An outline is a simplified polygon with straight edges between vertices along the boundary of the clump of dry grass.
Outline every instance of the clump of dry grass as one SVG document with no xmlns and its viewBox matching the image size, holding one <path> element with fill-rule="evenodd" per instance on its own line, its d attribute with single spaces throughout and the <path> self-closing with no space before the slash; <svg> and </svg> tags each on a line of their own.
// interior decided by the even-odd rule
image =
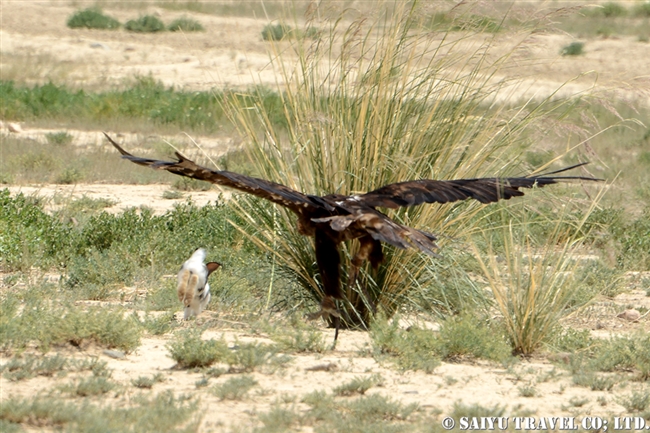
<svg viewBox="0 0 650 433">
<path fill-rule="evenodd" d="M 271 62 L 285 83 L 282 99 L 284 123 L 273 117 L 265 104 L 265 93 L 261 91 L 249 97 L 227 100 L 229 113 L 241 132 L 250 142 L 249 155 L 256 174 L 310 194 L 321 195 L 331 193 L 351 194 L 368 191 L 388 183 L 420 178 L 444 179 L 508 174 L 516 164 L 516 156 L 526 144 L 524 131 L 566 103 L 558 100 L 528 101 L 516 107 L 494 103 L 505 82 L 497 78 L 501 67 L 518 48 L 516 44 L 508 53 L 495 55 L 490 50 L 499 33 L 493 34 L 470 55 L 456 48 L 467 42 L 468 33 L 443 33 L 440 38 L 433 38 L 420 25 L 418 4 L 401 4 L 389 14 L 365 17 L 347 23 L 342 20 L 316 20 L 317 10 L 307 25 L 322 29 L 319 39 L 309 44 L 303 41 L 292 42 L 293 53 L 298 59 L 296 67 L 290 67 L 279 47 Z M 309 298 L 317 302 L 322 298 L 323 290 L 316 268 L 311 240 L 297 233 L 293 216 L 290 212 L 244 198 L 239 202 L 241 213 L 250 224 L 240 229 L 272 256 L 280 273 L 294 281 L 297 291 L 286 297 L 291 300 Z M 345 288 L 344 323 L 366 326 L 376 306 L 391 316 L 411 293 L 431 282 L 430 273 L 435 271 L 429 259 L 416 251 L 385 248 L 385 262 L 376 273 L 363 269 L 358 284 Z M 390 217 L 401 223 L 454 237 L 468 230 L 481 205 L 470 202 L 448 206 L 421 206 L 389 212 Z M 359 245 L 354 241 L 345 245 L 342 260 L 344 270 Z M 518 33 L 507 35 L 524 41 L 533 27 L 522 24 Z M 276 126 L 285 123 L 287 129 Z"/>
<path fill-rule="evenodd" d="M 495 301 L 515 353 L 527 355 L 534 351 L 556 331 L 559 320 L 589 302 L 596 293 L 577 299 L 576 294 L 584 276 L 579 270 L 584 263 L 581 254 L 585 248 L 583 227 L 589 215 L 595 208 L 603 193 L 599 193 L 588 208 L 577 214 L 569 213 L 570 202 L 561 210 L 554 226 L 541 241 L 533 235 L 533 225 L 527 219 L 526 213 L 521 211 L 522 207 L 503 205 L 499 211 L 502 223 L 494 228 L 486 228 L 478 238 L 470 242 Z"/>
</svg>

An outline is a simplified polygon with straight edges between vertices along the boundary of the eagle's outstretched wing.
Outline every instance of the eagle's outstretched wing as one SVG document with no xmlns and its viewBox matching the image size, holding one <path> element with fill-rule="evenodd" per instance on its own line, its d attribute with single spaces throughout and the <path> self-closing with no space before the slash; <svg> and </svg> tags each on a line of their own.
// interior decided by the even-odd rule
<svg viewBox="0 0 650 433">
<path fill-rule="evenodd" d="M 288 208 L 296 213 L 300 214 L 304 208 L 324 207 L 329 208 L 328 204 L 324 202 L 318 197 L 306 195 L 280 184 L 228 171 L 218 171 L 200 166 L 176 152 L 177 161 L 165 161 L 136 157 L 126 151 L 105 133 L 104 134 L 109 141 L 121 154 L 124 158 L 140 165 L 167 171 L 179 175 L 205 181 L 239 190 L 265 199 Z"/>
<path fill-rule="evenodd" d="M 599 181 L 604 179 L 579 176 L 554 176 L 554 175 L 588 164 L 582 163 L 540 175 L 506 178 L 484 178 L 449 180 L 434 180 L 426 179 L 390 184 L 357 197 L 359 201 L 371 207 L 381 207 L 394 208 L 419 205 L 425 203 L 448 203 L 472 198 L 484 203 L 490 203 L 525 195 L 519 188 L 543 187 L 547 185 L 576 180 Z"/>
</svg>

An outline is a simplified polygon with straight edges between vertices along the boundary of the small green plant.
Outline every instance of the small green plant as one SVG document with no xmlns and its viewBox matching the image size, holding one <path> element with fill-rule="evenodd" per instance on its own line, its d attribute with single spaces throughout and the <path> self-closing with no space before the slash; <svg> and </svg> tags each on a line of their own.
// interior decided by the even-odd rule
<svg viewBox="0 0 650 433">
<path fill-rule="evenodd" d="M 54 345 L 71 344 L 76 347 L 85 346 L 91 342 L 107 348 L 114 348 L 129 352 L 140 345 L 141 328 L 131 315 L 125 316 L 122 309 L 95 308 L 81 309 L 69 304 L 57 305 L 43 299 L 29 299 L 20 315 L 16 310 L 3 312 L 3 348 L 8 349 L 20 349 L 31 343 L 45 353 Z"/>
<path fill-rule="evenodd" d="M 209 383 L 209 378 L 205 376 L 200 379 L 196 381 L 195 382 L 195 386 L 197 389 L 206 387 Z"/>
<path fill-rule="evenodd" d="M 201 31 L 205 31 L 204 27 L 197 21 L 193 19 L 185 17 L 182 17 L 175 20 L 168 26 L 168 30 L 173 32 L 177 31 L 190 32 Z"/>
<path fill-rule="evenodd" d="M 282 407 L 279 405 L 274 405 L 268 412 L 259 414 L 259 420 L 263 423 L 265 432 L 282 432 L 293 431 L 292 427 L 300 423 L 302 417 L 300 413 L 293 407 L 288 408 Z"/>
<path fill-rule="evenodd" d="M 644 2 L 636 5 L 633 9 L 633 15 L 637 17 L 650 17 L 650 2 Z"/>
<path fill-rule="evenodd" d="M 118 203 L 108 198 L 94 198 L 84 195 L 81 197 L 73 200 L 65 204 L 64 207 L 66 213 L 75 215 L 87 213 L 95 213 L 99 211 L 113 206 Z"/>
<path fill-rule="evenodd" d="M 491 407 L 487 407 L 476 404 L 468 405 L 457 401 L 453 406 L 450 416 L 456 419 L 463 417 L 473 418 L 476 417 L 501 417 L 505 414 L 506 408 L 498 405 Z"/>
<path fill-rule="evenodd" d="M 165 381 L 164 374 L 158 373 L 150 377 L 145 376 L 141 376 L 131 381 L 132 385 L 138 388 L 148 389 L 152 388 L 154 384 Z"/>
<path fill-rule="evenodd" d="M 444 321 L 437 337 L 437 352 L 443 359 L 450 360 L 466 357 L 472 357 L 502 362 L 510 358 L 512 350 L 502 329 L 483 320 L 475 313 L 467 313 L 461 316 Z"/>
<path fill-rule="evenodd" d="M 163 22 L 155 16 L 151 15 L 146 15 L 134 20 L 129 20 L 125 25 L 125 29 L 129 31 L 135 32 L 146 33 L 151 33 L 160 32 L 165 30 L 165 26 Z"/>
<path fill-rule="evenodd" d="M 575 396 L 569 400 L 569 404 L 573 407 L 577 408 L 582 407 L 589 402 L 589 398 L 585 397 L 581 397 Z"/>
<path fill-rule="evenodd" d="M 75 168 L 65 168 L 56 178 L 54 183 L 61 184 L 73 184 L 78 182 L 83 179 L 83 175 L 81 171 Z"/>
<path fill-rule="evenodd" d="M 105 431 L 170 432 L 189 432 L 198 430 L 199 420 L 193 418 L 198 406 L 194 400 L 185 396 L 175 397 L 172 391 L 165 391 L 151 398 L 142 395 L 131 398 L 129 407 L 124 407 L 123 403 L 111 404 L 107 400 L 99 404 L 70 402 L 59 397 L 51 397 L 7 398 L 0 402 L 0 426 L 3 432 L 13 430 L 5 430 L 4 425 L 18 426 L 32 429 L 37 425 L 38 429 L 55 430 L 62 430 L 82 432 Z"/>
<path fill-rule="evenodd" d="M 207 182 L 190 178 L 184 177 L 179 177 L 173 181 L 172 187 L 180 191 L 207 191 L 212 188 L 212 184 Z"/>
<path fill-rule="evenodd" d="M 279 349 L 285 352 L 298 353 L 304 352 L 321 353 L 326 350 L 326 344 L 324 340 L 322 332 L 317 328 L 306 322 L 295 314 L 290 317 L 290 322 L 287 326 L 279 325 L 274 327 L 270 332 L 271 339 L 278 344 Z"/>
<path fill-rule="evenodd" d="M 618 3 L 614 2 L 608 2 L 603 4 L 597 9 L 597 13 L 598 13 L 608 18 L 612 18 L 619 17 L 623 16 L 627 14 L 627 9 L 623 6 Z"/>
<path fill-rule="evenodd" d="M 537 389 L 533 385 L 529 384 L 530 385 L 523 385 L 519 387 L 518 386 L 519 395 L 527 398 L 534 397 L 538 395 Z"/>
<path fill-rule="evenodd" d="M 549 343 L 552 348 L 558 352 L 573 352 L 593 346 L 595 343 L 588 329 L 579 330 L 572 328 L 563 328 L 565 329 L 558 328 L 550 343 Z"/>
<path fill-rule="evenodd" d="M 116 388 L 118 385 L 109 378 L 104 376 L 92 376 L 88 378 L 79 380 L 74 386 L 65 386 L 64 390 L 72 394 L 82 397 L 103 395 Z"/>
<path fill-rule="evenodd" d="M 230 364 L 230 373 L 252 372 L 258 367 L 266 365 L 277 352 L 276 346 L 259 343 L 236 343 L 234 352 L 232 351 L 227 361 Z"/>
<path fill-rule="evenodd" d="M 168 200 L 174 200 L 183 198 L 183 194 L 181 191 L 167 190 L 163 192 L 162 198 Z"/>
<path fill-rule="evenodd" d="M 58 373 L 63 373 L 70 368 L 69 360 L 57 354 L 57 355 L 49 357 L 44 357 L 28 356 L 13 358 L 10 361 L 0 368 L 6 378 L 13 381 L 17 381 L 31 378 L 37 376 L 52 376 Z"/>
<path fill-rule="evenodd" d="M 584 43 L 582 42 L 573 42 L 568 45 L 564 46 L 560 51 L 561 56 L 575 56 L 582 55 L 584 52 Z"/>
<path fill-rule="evenodd" d="M 227 360 L 230 355 L 228 347 L 224 340 L 201 340 L 202 331 L 197 329 L 177 333 L 172 341 L 166 346 L 170 352 L 171 357 L 177 362 L 179 367 L 184 368 L 206 367 L 217 362 L 223 362 Z"/>
<path fill-rule="evenodd" d="M 52 133 L 47 133 L 45 136 L 48 143 L 53 145 L 62 146 L 66 146 L 72 143 L 74 137 L 70 133 L 63 131 Z"/>
<path fill-rule="evenodd" d="M 153 335 L 163 335 L 170 332 L 178 326 L 178 322 L 175 320 L 175 316 L 174 312 L 168 312 L 155 316 L 147 314 L 141 322 L 142 325 L 146 331 Z"/>
<path fill-rule="evenodd" d="M 118 29 L 121 24 L 115 19 L 102 13 L 101 9 L 97 8 L 88 8 L 83 10 L 75 12 L 68 20 L 67 25 L 70 28 L 108 29 L 111 30 Z"/>
<path fill-rule="evenodd" d="M 279 41 L 284 39 L 295 35 L 295 31 L 289 25 L 282 23 L 276 24 L 269 24 L 264 27 L 261 33 L 263 40 L 272 41 Z"/>
<path fill-rule="evenodd" d="M 581 386 L 588 387 L 592 390 L 597 391 L 611 391 L 613 387 L 616 382 L 615 378 L 610 377 L 608 376 L 598 375 L 592 372 L 586 371 L 582 371 L 584 372 L 579 372 L 573 376 L 573 381 L 576 385 Z"/>
<path fill-rule="evenodd" d="M 621 397 L 617 399 L 617 403 L 624 407 L 628 412 L 642 412 L 646 410 L 650 405 L 650 391 L 646 390 L 634 390 L 631 394 Z"/>
<path fill-rule="evenodd" d="M 371 324 L 370 333 L 375 358 L 383 358 L 387 357 L 404 370 L 422 370 L 430 374 L 440 363 L 440 358 L 437 352 L 438 342 L 434 333 L 428 330 L 412 327 L 407 331 L 400 329 L 396 319 L 389 323 L 383 318 L 379 317 Z"/>
<path fill-rule="evenodd" d="M 366 377 L 356 377 L 349 382 L 343 384 L 334 388 L 333 393 L 338 396 L 342 396 L 363 395 L 369 389 L 378 384 L 382 382 L 382 378 L 377 375 Z"/>
<path fill-rule="evenodd" d="M 354 399 L 337 400 L 323 391 L 316 391 L 302 397 L 302 402 L 309 406 L 309 410 L 302 416 L 304 420 L 317 423 L 317 431 L 359 431 L 359 426 L 364 426 L 364 431 L 373 432 L 413 431 L 409 417 L 419 409 L 417 404 L 404 405 L 387 397 L 378 394 L 364 395 Z"/>
<path fill-rule="evenodd" d="M 212 391 L 220 400 L 242 400 L 252 388 L 259 383 L 251 376 L 246 375 L 239 377 L 234 377 L 227 380 L 222 384 L 215 386 Z"/>
</svg>

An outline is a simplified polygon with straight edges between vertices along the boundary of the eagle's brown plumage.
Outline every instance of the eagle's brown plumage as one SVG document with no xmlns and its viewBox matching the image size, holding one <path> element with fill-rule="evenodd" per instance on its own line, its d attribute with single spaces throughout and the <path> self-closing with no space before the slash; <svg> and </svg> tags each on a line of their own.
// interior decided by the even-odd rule
<svg viewBox="0 0 650 433">
<path fill-rule="evenodd" d="M 522 188 L 542 187 L 560 182 L 577 180 L 594 181 L 603 180 L 590 177 L 556 175 L 587 163 L 578 164 L 545 174 L 506 178 L 484 178 L 449 180 L 438 180 L 424 179 L 391 184 L 361 195 L 348 196 L 337 194 L 318 196 L 304 194 L 280 184 L 227 171 L 214 170 L 200 166 L 176 152 L 178 161 L 164 161 L 142 158 L 131 155 L 105 134 L 113 146 L 127 159 L 137 164 L 167 171 L 172 173 L 229 187 L 263 198 L 290 209 L 298 216 L 298 229 L 302 235 L 314 237 L 317 264 L 320 272 L 325 296 L 321 303 L 322 309 L 312 317 L 331 314 L 338 317 L 334 300 L 343 298 L 340 281 L 340 266 L 339 243 L 357 238 L 360 243 L 360 249 L 353 259 L 349 282 L 354 282 L 360 266 L 368 259 L 375 268 L 383 261 L 381 241 L 399 248 L 415 247 L 427 254 L 435 254 L 435 235 L 399 224 L 376 209 L 377 207 L 394 208 L 431 203 L 449 203 L 471 198 L 486 204 L 524 195 Z"/>
</svg>

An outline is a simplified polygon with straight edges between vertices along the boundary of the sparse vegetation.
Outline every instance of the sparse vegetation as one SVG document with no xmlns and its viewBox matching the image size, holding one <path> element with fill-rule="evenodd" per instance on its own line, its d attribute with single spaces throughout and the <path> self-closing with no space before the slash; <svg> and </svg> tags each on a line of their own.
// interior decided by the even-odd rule
<svg viewBox="0 0 650 433">
<path fill-rule="evenodd" d="M 144 431 L 185 432 L 196 431 L 199 422 L 193 418 L 197 405 L 192 399 L 185 396 L 176 397 L 169 390 L 154 397 L 137 396 L 130 402 L 130 406 L 125 408 L 119 403 L 111 405 L 87 403 L 82 405 L 56 397 L 16 398 L 3 399 L 0 403 L 0 421 L 14 427 L 21 424 L 55 428 L 66 427 L 73 431 L 81 433 L 90 433 L 99 429 L 114 431 Z"/>
<path fill-rule="evenodd" d="M 103 14 L 102 10 L 98 8 L 88 8 L 77 12 L 76 12 L 68 19 L 67 26 L 71 28 L 105 29 L 111 30 L 118 29 L 121 25 L 119 21 L 107 15 Z"/>
<path fill-rule="evenodd" d="M 396 220 L 437 234 L 441 248 L 437 258 L 386 247 L 387 264 L 377 272 L 365 268 L 341 305 L 347 327 L 370 330 L 371 342 L 339 352 L 350 332 L 343 329 L 338 349 L 329 352 L 332 330 L 304 320 L 304 313 L 315 309 L 322 290 L 310 240 L 295 234 L 295 219 L 274 206 L 237 194 L 201 208 L 188 201 L 159 216 L 145 206 L 114 215 L 104 212 L 114 201 L 56 194 L 52 199 L 0 191 L 0 373 L 8 389 L 43 389 L 26 398 L 9 397 L 0 401 L 0 430 L 196 432 L 204 428 L 255 431 L 441 431 L 440 414 L 459 417 L 548 416 L 519 406 L 456 403 L 451 410 L 439 392 L 434 404 L 416 388 L 420 380 L 453 396 L 476 376 L 459 373 L 394 375 L 393 369 L 432 372 L 443 362 L 488 368 L 531 405 L 550 394 L 540 383 L 551 384 L 564 412 L 579 413 L 615 402 L 636 416 L 650 419 L 650 358 L 647 320 L 617 323 L 631 333 L 606 339 L 591 337 L 591 328 L 609 329 L 620 308 L 646 309 L 619 296 L 632 288 L 650 293 L 650 160 L 648 127 L 632 120 L 649 118 L 647 108 L 611 95 L 584 94 L 580 99 L 564 99 L 559 92 L 548 98 L 501 101 L 503 85 L 510 86 L 512 58 L 525 68 L 527 39 L 542 24 L 526 21 L 518 4 L 505 16 L 498 1 L 492 9 L 461 3 L 448 12 L 435 2 L 408 4 L 413 10 L 395 10 L 374 24 L 361 5 L 338 22 L 333 11 L 308 10 L 306 28 L 285 26 L 278 2 L 253 5 L 156 1 L 155 7 L 192 12 L 268 16 L 275 21 L 264 29 L 263 40 L 283 40 L 269 70 L 281 71 L 282 92 L 260 87 L 206 90 L 164 85 L 150 77 L 133 77 L 119 84 L 79 85 L 79 69 L 67 79 L 50 72 L 68 67 L 65 61 L 7 59 L 10 80 L 0 81 L 0 120 L 60 133 L 1 134 L 0 183 L 16 185 L 77 182 L 171 183 L 163 198 L 179 200 L 211 185 L 133 167 L 76 130 L 130 130 L 142 137 L 136 146 L 125 136 L 126 148 L 144 156 L 165 159 L 173 153 L 164 138 L 185 130 L 191 135 L 224 134 L 238 149 L 216 159 L 215 167 L 283 182 L 308 194 L 362 192 L 392 181 L 424 177 L 443 178 L 530 173 L 590 160 L 589 174 L 615 182 L 602 202 L 592 185 L 526 190 L 526 200 L 492 206 L 469 203 L 385 211 Z M 545 15 L 554 25 L 589 45 L 595 36 L 647 41 L 650 2 L 609 3 L 572 14 Z M 199 320 L 179 321 L 175 271 L 197 245 L 205 247 L 224 269 L 210 280 L 214 300 Z M 112 376 L 113 357 L 125 366 L 143 355 L 152 342 L 178 364 L 169 371 L 131 369 Z M 252 406 L 245 425 L 235 416 L 230 426 L 202 411 L 206 392 L 230 407 Z M 554 371 L 520 368 L 513 352 L 551 358 Z M 305 379 L 318 385 L 314 392 L 266 385 Z M 168 31 L 201 31 L 200 23 L 185 17 L 167 26 Z M 183 153 L 213 167 L 177 138 L 167 138 Z M 341 252 L 346 265 L 358 246 L 352 241 Z M 521 39 L 514 51 L 500 51 L 502 35 L 509 43 Z M 584 53 L 584 45 L 563 47 L 564 56 Z M 47 74 L 20 77 L 33 63 Z M 164 30 L 143 19 L 137 31 Z M 140 48 L 122 53 L 140 62 Z M 471 54 L 463 46 L 487 40 Z M 111 7 L 142 9 L 135 1 Z M 422 407 L 397 400 L 426 402 Z M 89 12 L 82 22 L 95 22 Z"/>
<path fill-rule="evenodd" d="M 289 25 L 282 23 L 276 24 L 270 24 L 266 25 L 262 31 L 262 40 L 279 41 L 294 35 L 296 31 L 292 29 Z"/>
<path fill-rule="evenodd" d="M 560 53 L 564 56 L 575 56 L 582 55 L 584 52 L 584 45 L 586 45 L 582 42 L 573 42 L 561 49 Z"/>
<path fill-rule="evenodd" d="M 72 143 L 74 137 L 67 132 L 63 131 L 59 132 L 51 133 L 46 134 L 46 139 L 49 144 L 62 146 L 69 145 Z"/>
<path fill-rule="evenodd" d="M 157 374 L 150 377 L 146 376 L 141 376 L 131 381 L 132 385 L 138 388 L 150 389 L 157 383 L 163 382 L 165 379 L 161 373 L 157 373 Z"/>
<path fill-rule="evenodd" d="M 136 19 L 127 21 L 124 26 L 126 30 L 134 32 L 143 33 L 154 33 L 164 31 L 166 28 L 164 24 L 160 19 L 155 16 L 151 15 L 145 15 Z"/>
<path fill-rule="evenodd" d="M 227 379 L 224 383 L 217 385 L 213 388 L 213 392 L 220 400 L 240 400 L 244 398 L 252 388 L 256 386 L 258 382 L 250 376 L 245 375 L 240 377 L 235 377 Z"/>
<path fill-rule="evenodd" d="M 188 32 L 205 31 L 204 27 L 197 21 L 193 19 L 187 17 L 183 17 L 172 21 L 167 28 L 168 30 L 173 32 L 177 31 Z"/>
<path fill-rule="evenodd" d="M 441 359 L 449 360 L 457 360 L 465 358 L 479 358 L 502 362 L 507 361 L 511 356 L 512 349 L 508 344 L 502 332 L 495 326 L 488 326 L 487 323 L 468 315 L 458 319 L 450 319 L 444 323 L 439 333 L 435 333 L 429 330 L 412 326 L 405 330 L 400 329 L 396 320 L 389 323 L 383 320 L 377 320 L 371 325 L 370 332 L 373 342 L 374 355 L 380 360 L 387 357 L 403 369 L 423 370 L 430 373 L 439 365 Z"/>
<path fill-rule="evenodd" d="M 188 330 L 177 333 L 173 341 L 169 343 L 168 347 L 171 357 L 178 363 L 179 367 L 186 368 L 207 367 L 217 362 L 223 362 L 227 360 L 229 356 L 229 350 L 227 344 L 222 340 L 202 340 L 200 330 Z"/>
<path fill-rule="evenodd" d="M 379 376 L 373 375 L 375 376 L 363 377 L 356 377 L 349 382 L 343 384 L 333 389 L 333 393 L 338 396 L 350 396 L 358 394 L 360 395 L 364 395 L 366 391 L 376 385 L 381 384 L 382 378 Z"/>
<path fill-rule="evenodd" d="M 622 405 L 628 412 L 636 413 L 645 411 L 650 405 L 650 392 L 646 390 L 634 390 L 632 393 L 624 397 L 618 398 L 618 403 Z"/>
</svg>

